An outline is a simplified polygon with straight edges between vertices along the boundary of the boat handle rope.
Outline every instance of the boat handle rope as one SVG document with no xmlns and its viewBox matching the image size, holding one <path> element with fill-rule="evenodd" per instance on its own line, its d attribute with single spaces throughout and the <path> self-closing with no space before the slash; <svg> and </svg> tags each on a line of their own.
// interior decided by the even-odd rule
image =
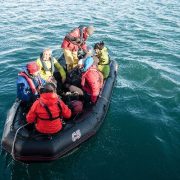
<svg viewBox="0 0 180 180">
<path fill-rule="evenodd" d="M 99 94 L 99 98 L 101 98 L 105 100 L 107 102 L 108 102 L 110 101 L 106 98 L 100 95 Z"/>
<path fill-rule="evenodd" d="M 23 128 L 29 124 L 28 122 L 27 124 L 23 125 L 17 129 L 16 133 L 15 134 L 12 146 L 11 154 L 14 160 L 15 160 L 15 152 L 14 154 L 15 147 L 15 143 L 18 132 Z"/>
</svg>

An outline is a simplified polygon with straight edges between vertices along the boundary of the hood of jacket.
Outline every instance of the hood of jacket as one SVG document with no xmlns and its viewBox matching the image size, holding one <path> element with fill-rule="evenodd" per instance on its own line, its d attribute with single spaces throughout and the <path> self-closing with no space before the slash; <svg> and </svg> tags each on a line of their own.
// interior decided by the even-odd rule
<svg viewBox="0 0 180 180">
<path fill-rule="evenodd" d="M 57 103 L 57 102 L 59 98 L 57 94 L 55 93 L 44 93 L 40 95 L 40 101 L 45 104 L 48 105 L 52 105 L 56 103 Z"/>
</svg>

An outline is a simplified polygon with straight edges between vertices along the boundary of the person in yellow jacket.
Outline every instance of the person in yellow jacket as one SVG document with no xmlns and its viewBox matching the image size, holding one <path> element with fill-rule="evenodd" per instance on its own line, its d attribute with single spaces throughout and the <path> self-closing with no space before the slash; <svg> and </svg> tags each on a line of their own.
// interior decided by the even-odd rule
<svg viewBox="0 0 180 180">
<path fill-rule="evenodd" d="M 60 64 L 55 58 L 51 56 L 52 54 L 52 53 L 51 49 L 47 48 L 49 49 L 45 49 L 41 55 L 40 58 L 38 58 L 36 62 L 37 62 L 37 63 L 40 68 L 40 74 L 42 78 L 48 82 L 55 82 L 55 80 L 53 76 L 55 68 L 57 69 L 61 77 L 62 83 L 64 83 L 66 79 L 66 73 L 64 69 Z"/>
<path fill-rule="evenodd" d="M 109 76 L 110 70 L 110 62 L 108 50 L 104 45 L 104 44 L 103 40 L 102 42 L 96 43 L 94 47 L 95 53 L 96 51 L 96 56 L 97 56 L 99 60 L 98 65 L 98 69 L 101 73 L 102 72 L 104 79 L 105 79 Z"/>
</svg>

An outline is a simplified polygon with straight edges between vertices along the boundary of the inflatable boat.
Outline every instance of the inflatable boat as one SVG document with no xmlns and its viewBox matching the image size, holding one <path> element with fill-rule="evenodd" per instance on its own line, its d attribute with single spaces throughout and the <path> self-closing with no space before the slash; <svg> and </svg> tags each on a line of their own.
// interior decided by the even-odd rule
<svg viewBox="0 0 180 180">
<path fill-rule="evenodd" d="M 3 149 L 9 153 L 13 158 L 15 160 L 27 163 L 36 162 L 46 162 L 50 161 L 55 160 L 65 155 L 71 151 L 76 148 L 82 143 L 88 139 L 95 134 L 101 125 L 105 117 L 108 110 L 109 105 L 114 84 L 116 79 L 117 69 L 117 65 L 116 61 L 111 61 L 110 66 L 110 75 L 104 83 L 103 87 L 99 96 L 96 104 L 84 110 L 81 114 L 77 116 L 73 119 L 67 122 L 62 131 L 56 134 L 52 135 L 46 135 L 38 133 L 34 128 L 33 124 L 27 124 L 25 119 L 26 115 L 21 101 L 16 100 L 9 111 L 5 124 L 1 144 Z"/>
</svg>

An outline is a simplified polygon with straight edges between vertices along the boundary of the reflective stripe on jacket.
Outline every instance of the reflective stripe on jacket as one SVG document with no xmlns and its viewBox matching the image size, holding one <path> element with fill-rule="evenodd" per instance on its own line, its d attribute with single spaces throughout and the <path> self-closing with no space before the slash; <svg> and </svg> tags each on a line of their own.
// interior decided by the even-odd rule
<svg viewBox="0 0 180 180">
<path fill-rule="evenodd" d="M 39 99 L 35 101 L 31 108 L 26 117 L 28 123 L 32 123 L 35 122 L 36 124 L 36 128 L 39 132 L 47 134 L 51 134 L 56 133 L 62 129 L 62 124 L 61 120 L 62 120 L 60 116 L 64 117 L 65 118 L 70 118 L 71 116 L 71 110 L 65 105 L 63 101 L 59 99 L 58 95 L 55 93 L 45 93 L 41 94 Z M 49 114 L 44 106 L 44 104 L 47 106 L 52 115 L 52 119 L 49 119 Z M 57 104 L 59 100 L 59 102 L 61 107 L 61 109 L 60 109 Z"/>
</svg>

